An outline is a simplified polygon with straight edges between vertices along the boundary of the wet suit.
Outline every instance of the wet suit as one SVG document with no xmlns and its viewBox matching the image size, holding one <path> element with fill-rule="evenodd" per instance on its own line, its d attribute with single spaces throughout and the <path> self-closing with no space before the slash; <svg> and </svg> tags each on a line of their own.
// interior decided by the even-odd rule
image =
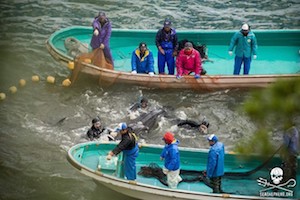
<svg viewBox="0 0 300 200">
<path fill-rule="evenodd" d="M 209 123 L 207 121 L 203 120 L 200 124 L 194 121 L 190 120 L 181 120 L 177 125 L 177 126 L 182 127 L 189 127 L 195 129 L 197 129 L 202 125 L 206 126 L 207 128 L 209 127 Z"/>
<path fill-rule="evenodd" d="M 105 128 L 99 128 L 101 129 L 96 128 L 93 126 L 87 131 L 87 135 L 88 137 L 91 141 L 94 140 L 95 137 L 96 139 L 100 137 L 102 133 L 103 135 L 105 134 L 110 134 L 111 131 Z M 113 140 L 110 136 L 109 138 L 108 136 L 109 140 Z"/>
</svg>

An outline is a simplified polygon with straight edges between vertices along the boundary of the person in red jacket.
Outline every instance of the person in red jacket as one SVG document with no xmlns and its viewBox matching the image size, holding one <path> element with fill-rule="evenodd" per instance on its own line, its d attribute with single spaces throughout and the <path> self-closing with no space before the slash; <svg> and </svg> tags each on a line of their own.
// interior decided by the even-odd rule
<svg viewBox="0 0 300 200">
<path fill-rule="evenodd" d="M 188 42 L 186 42 L 184 47 L 185 48 L 181 50 L 178 57 L 177 56 L 176 64 L 177 70 L 177 74 L 176 78 L 179 79 L 183 76 L 181 75 L 189 75 L 189 74 L 194 72 L 194 75 L 195 79 L 199 79 L 202 70 L 202 66 L 201 57 L 198 51 L 194 49 L 192 43 Z"/>
</svg>

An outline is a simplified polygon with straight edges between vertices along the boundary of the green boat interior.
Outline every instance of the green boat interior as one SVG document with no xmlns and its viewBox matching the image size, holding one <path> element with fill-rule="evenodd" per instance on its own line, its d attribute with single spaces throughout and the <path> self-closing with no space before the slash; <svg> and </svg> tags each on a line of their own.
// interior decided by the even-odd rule
<svg viewBox="0 0 300 200">
<path fill-rule="evenodd" d="M 81 144 L 77 145 L 71 149 L 71 157 L 76 160 L 70 163 L 79 169 L 84 166 L 93 171 L 98 171 L 104 174 L 111 175 L 125 180 L 122 170 L 122 153 L 116 158 L 109 161 L 105 159 L 108 152 L 113 149 L 116 144 L 112 143 L 104 144 L 91 143 L 89 144 Z M 261 178 L 270 182 L 270 170 L 276 166 L 280 167 L 281 161 L 278 156 L 274 156 L 271 161 L 264 165 L 265 166 L 249 176 L 224 176 L 222 179 L 222 187 L 225 193 L 233 195 L 259 196 L 259 192 L 265 188 L 257 184 L 257 179 Z M 225 173 L 232 172 L 248 172 L 261 165 L 268 158 L 262 157 L 245 155 L 231 154 L 227 153 L 225 156 Z M 207 153 L 205 150 L 185 148 L 180 150 L 181 170 L 196 170 L 201 171 L 206 169 Z M 164 162 L 160 160 L 160 154 L 162 150 L 162 146 L 142 146 L 140 149 L 139 155 L 136 161 L 137 165 L 137 173 L 140 171 L 142 166 L 147 166 L 151 163 L 155 163 L 162 167 Z M 178 184 L 178 190 L 183 190 L 197 192 L 211 193 L 212 189 L 202 182 L 197 181 L 195 182 L 182 182 Z M 149 178 L 137 175 L 137 182 L 143 184 L 147 184 L 151 186 L 156 186 L 160 188 L 169 188 L 155 178 Z M 300 180 L 300 170 L 298 167 L 297 176 L 297 180 Z M 295 191 L 300 188 L 297 184 L 293 191 Z M 300 161 L 298 156 L 298 166 Z"/>
<path fill-rule="evenodd" d="M 250 73 L 255 75 L 290 74 L 300 73 L 300 30 L 254 30 L 258 43 L 258 55 L 257 59 L 252 61 Z M 205 44 L 208 50 L 207 55 L 212 62 L 206 62 L 202 65 L 207 71 L 208 75 L 232 75 L 233 71 L 234 56 L 228 56 L 228 48 L 230 40 L 235 31 L 229 30 L 177 30 L 179 39 L 180 40 L 186 39 L 193 42 L 198 45 Z M 142 41 L 147 43 L 149 49 L 153 52 L 155 63 L 155 70 L 157 70 L 157 49 L 155 45 L 155 40 L 156 30 L 135 30 L 113 29 L 110 44 L 115 66 L 115 70 L 131 72 L 131 57 L 132 53 Z M 88 27 L 75 26 L 58 31 L 50 37 L 50 43 L 61 52 L 65 53 L 67 52 L 64 46 L 65 39 L 69 37 L 73 37 L 85 44 L 89 44 L 92 34 L 92 29 Z"/>
</svg>

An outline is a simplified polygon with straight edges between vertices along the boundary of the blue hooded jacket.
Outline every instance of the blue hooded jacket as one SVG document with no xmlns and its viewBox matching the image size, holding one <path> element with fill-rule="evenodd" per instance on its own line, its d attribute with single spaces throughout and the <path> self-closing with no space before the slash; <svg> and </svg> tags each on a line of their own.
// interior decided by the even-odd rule
<svg viewBox="0 0 300 200">
<path fill-rule="evenodd" d="M 133 50 L 131 62 L 132 67 L 132 71 L 137 71 L 137 73 L 145 73 L 154 72 L 154 60 L 152 52 L 148 50 L 146 50 L 144 55 L 141 59 L 140 56 L 140 51 L 138 47 L 134 52 Z"/>
<path fill-rule="evenodd" d="M 223 176 L 224 174 L 224 156 L 225 152 L 223 143 L 219 142 L 217 142 L 213 145 L 212 145 L 210 149 L 208 154 L 207 169 L 206 173 L 208 178 Z"/>
<path fill-rule="evenodd" d="M 236 32 L 231 39 L 230 45 L 229 47 L 229 51 L 233 51 L 234 46 L 236 46 L 235 51 L 236 56 L 239 57 L 244 57 L 248 58 L 252 56 L 253 55 L 257 55 L 257 42 L 255 34 L 250 30 L 247 36 L 244 36 L 241 31 Z"/>
<path fill-rule="evenodd" d="M 161 154 L 161 157 L 165 159 L 165 163 L 164 164 L 165 168 L 171 171 L 174 171 L 179 169 L 180 167 L 180 156 L 178 148 L 179 141 L 177 139 L 176 142 L 169 144 L 166 145 L 163 150 Z"/>
</svg>

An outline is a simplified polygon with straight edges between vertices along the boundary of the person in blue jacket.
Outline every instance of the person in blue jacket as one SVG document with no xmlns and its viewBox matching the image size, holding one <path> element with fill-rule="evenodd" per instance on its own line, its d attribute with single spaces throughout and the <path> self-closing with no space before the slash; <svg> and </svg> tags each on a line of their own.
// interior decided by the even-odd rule
<svg viewBox="0 0 300 200">
<path fill-rule="evenodd" d="M 235 47 L 235 55 L 234 70 L 233 74 L 235 75 L 239 75 L 240 73 L 242 63 L 244 63 L 244 75 L 249 74 L 252 57 L 253 55 L 253 59 L 257 59 L 257 42 L 255 34 L 251 31 L 249 25 L 247 24 L 243 24 L 241 30 L 235 33 L 231 39 L 231 40 L 229 48 L 229 55 L 232 56 L 234 47 Z"/>
<path fill-rule="evenodd" d="M 221 178 L 224 174 L 224 156 L 225 152 L 223 143 L 219 142 L 218 141 L 218 137 L 213 134 L 207 138 L 209 142 L 210 148 L 208 155 L 207 166 L 206 172 L 206 176 L 210 179 L 210 183 L 212 187 L 213 191 L 213 193 L 221 193 L 223 192 L 221 188 Z"/>
<path fill-rule="evenodd" d="M 161 160 L 165 160 L 164 161 L 163 173 L 167 175 L 167 182 L 169 187 L 173 189 L 177 188 L 178 183 L 183 180 L 180 176 L 180 156 L 178 148 L 179 141 L 175 139 L 173 134 L 170 132 L 166 132 L 164 135 L 163 139 L 166 145 L 165 146 L 160 156 Z"/>
<path fill-rule="evenodd" d="M 171 27 L 171 21 L 167 19 L 164 21 L 164 25 L 163 28 L 159 29 L 156 35 L 156 40 L 155 42 L 158 49 L 158 66 L 159 74 L 165 74 L 165 63 L 167 63 L 168 70 L 169 74 L 174 75 L 175 71 L 175 62 L 174 58 L 177 54 L 178 46 L 178 39 L 177 34 L 175 29 Z"/>
<path fill-rule="evenodd" d="M 134 74 L 139 73 L 143 73 L 148 74 L 151 76 L 155 75 L 154 74 L 154 60 L 152 52 L 147 48 L 147 44 L 143 42 L 141 42 L 136 50 L 133 51 L 132 56 L 131 63 L 132 69 L 132 73 Z"/>
</svg>

